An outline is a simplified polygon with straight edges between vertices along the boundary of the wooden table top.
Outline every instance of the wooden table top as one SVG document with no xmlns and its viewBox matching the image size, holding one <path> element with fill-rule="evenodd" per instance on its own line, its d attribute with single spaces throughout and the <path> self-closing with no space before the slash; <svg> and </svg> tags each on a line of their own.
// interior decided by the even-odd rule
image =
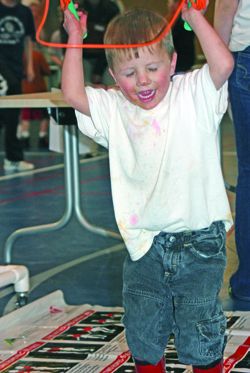
<svg viewBox="0 0 250 373">
<path fill-rule="evenodd" d="M 64 102 L 63 96 L 61 91 L 57 91 L 53 92 L 45 92 L 41 93 L 23 94 L 18 95 L 0 96 L 0 109 L 3 108 L 43 108 L 64 107 L 68 107 L 70 106 Z"/>
</svg>

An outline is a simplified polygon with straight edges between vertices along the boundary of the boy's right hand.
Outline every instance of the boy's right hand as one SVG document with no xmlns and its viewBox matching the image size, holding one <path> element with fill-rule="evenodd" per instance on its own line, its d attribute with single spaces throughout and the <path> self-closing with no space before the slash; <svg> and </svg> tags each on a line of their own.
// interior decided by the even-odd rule
<svg viewBox="0 0 250 373">
<path fill-rule="evenodd" d="M 87 31 L 87 13 L 83 11 L 78 11 L 78 13 L 80 20 L 78 21 L 72 13 L 67 9 L 64 12 L 64 21 L 63 26 L 65 30 L 69 36 L 69 40 L 67 41 L 73 44 L 77 44 L 82 43 L 82 39 L 83 39 Z M 75 4 L 76 8 L 78 7 L 77 3 L 76 5 Z"/>
</svg>

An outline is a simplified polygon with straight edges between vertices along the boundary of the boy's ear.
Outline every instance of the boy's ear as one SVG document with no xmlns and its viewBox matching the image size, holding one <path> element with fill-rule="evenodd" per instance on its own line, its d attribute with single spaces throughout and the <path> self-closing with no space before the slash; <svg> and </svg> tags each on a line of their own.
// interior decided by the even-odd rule
<svg viewBox="0 0 250 373">
<path fill-rule="evenodd" d="M 111 68 L 109 68 L 109 72 L 111 76 L 114 80 L 116 83 L 116 79 L 114 74 Z"/>
<path fill-rule="evenodd" d="M 171 64 L 170 72 L 170 76 L 174 75 L 177 61 L 177 54 L 178 53 L 174 52 L 172 57 Z"/>
</svg>

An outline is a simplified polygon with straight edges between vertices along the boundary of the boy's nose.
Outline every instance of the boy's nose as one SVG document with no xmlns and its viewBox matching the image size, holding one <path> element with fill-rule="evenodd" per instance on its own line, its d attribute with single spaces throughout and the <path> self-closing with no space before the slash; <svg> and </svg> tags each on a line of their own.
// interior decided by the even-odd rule
<svg viewBox="0 0 250 373">
<path fill-rule="evenodd" d="M 137 85 L 140 86 L 144 86 L 150 84 L 151 81 L 147 73 L 145 72 L 141 73 L 138 73 L 137 76 Z"/>
</svg>

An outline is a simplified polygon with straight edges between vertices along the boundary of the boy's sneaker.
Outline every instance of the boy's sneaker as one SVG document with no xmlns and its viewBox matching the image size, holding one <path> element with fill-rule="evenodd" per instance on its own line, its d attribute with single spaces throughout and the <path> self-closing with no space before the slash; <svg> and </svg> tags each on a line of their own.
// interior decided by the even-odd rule
<svg viewBox="0 0 250 373">
<path fill-rule="evenodd" d="M 4 170 L 7 171 L 14 171 L 12 172 L 19 171 L 29 171 L 34 169 L 34 164 L 28 162 L 21 160 L 23 161 L 11 161 L 7 159 L 5 159 L 4 162 Z"/>
</svg>

